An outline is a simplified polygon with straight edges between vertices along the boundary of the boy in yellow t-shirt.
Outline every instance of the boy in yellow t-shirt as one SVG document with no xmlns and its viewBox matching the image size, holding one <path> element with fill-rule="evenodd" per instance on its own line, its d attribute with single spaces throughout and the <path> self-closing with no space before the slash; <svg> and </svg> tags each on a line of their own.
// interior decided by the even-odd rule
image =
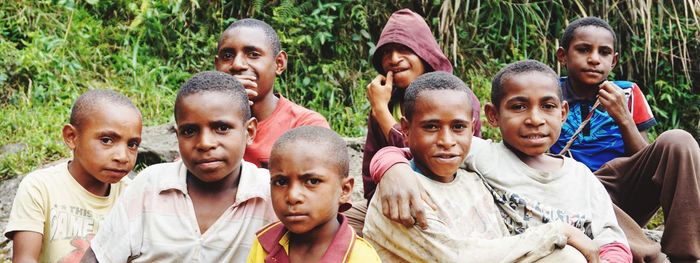
<svg viewBox="0 0 700 263">
<path fill-rule="evenodd" d="M 259 231 L 248 258 L 248 262 L 380 262 L 378 255 L 369 243 L 357 235 L 344 216 L 338 212 L 350 208 L 349 201 L 353 186 L 354 179 L 349 176 L 349 158 L 345 143 L 335 132 L 323 127 L 305 126 L 291 130 L 280 137 L 273 146 L 270 161 L 271 195 L 274 212 L 281 221 L 268 225 Z"/>
<path fill-rule="evenodd" d="M 107 90 L 91 90 L 81 95 L 73 105 L 70 117 L 70 123 L 64 126 L 62 132 L 64 141 L 73 152 L 72 160 L 41 169 L 27 175 L 21 182 L 15 197 L 8 224 L 4 234 L 13 241 L 13 260 L 17 262 L 29 261 L 54 262 L 77 262 L 89 246 L 89 242 L 97 231 L 101 221 L 126 187 L 128 180 L 125 176 L 133 169 L 141 139 L 142 122 L 140 112 L 128 98 L 116 92 Z"/>
</svg>

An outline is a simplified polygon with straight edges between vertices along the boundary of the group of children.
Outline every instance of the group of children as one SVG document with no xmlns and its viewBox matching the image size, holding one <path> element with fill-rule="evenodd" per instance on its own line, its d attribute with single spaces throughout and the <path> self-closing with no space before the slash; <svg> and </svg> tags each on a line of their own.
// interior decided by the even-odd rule
<svg viewBox="0 0 700 263">
<path fill-rule="evenodd" d="M 693 217 L 700 207 L 700 149 L 692 136 L 682 131 L 668 131 L 648 145 L 644 131 L 656 123 L 648 105 L 635 83 L 606 81 L 617 60 L 615 33 L 605 21 L 588 17 L 572 22 L 566 29 L 556 58 L 567 68 L 568 78 L 561 78 L 549 67 L 532 59 L 507 65 L 492 80 L 491 102 L 484 107 L 488 123 L 501 129 L 502 143 L 480 139 L 480 102 L 453 70 L 422 17 L 405 8 L 394 13 L 383 30 L 372 61 L 379 74 L 367 87 L 371 108 L 362 169 L 366 200 L 350 201 L 354 180 L 349 174 L 349 159 L 345 144 L 320 114 L 302 107 L 273 92 L 274 79 L 286 69 L 287 57 L 273 28 L 260 20 L 244 19 L 233 23 L 220 36 L 214 63 L 217 71 L 199 72 L 180 87 L 173 110 L 181 160 L 146 167 L 133 181 L 124 176 L 133 169 L 141 136 L 141 112 L 124 96 L 113 91 L 95 90 L 82 94 L 73 105 L 69 123 L 63 127 L 63 139 L 73 152 L 72 160 L 28 174 L 19 186 L 5 235 L 13 241 L 13 260 L 20 262 L 191 262 L 466 262 L 614 262 L 651 261 L 694 262 L 700 259 L 700 222 Z M 660 246 L 646 239 L 640 227 L 662 206 L 667 226 Z"/>
</svg>

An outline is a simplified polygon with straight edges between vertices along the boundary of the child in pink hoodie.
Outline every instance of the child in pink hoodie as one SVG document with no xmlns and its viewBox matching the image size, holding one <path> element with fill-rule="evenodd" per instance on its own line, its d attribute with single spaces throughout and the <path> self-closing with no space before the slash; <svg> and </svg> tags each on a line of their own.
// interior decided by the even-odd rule
<svg viewBox="0 0 700 263">
<path fill-rule="evenodd" d="M 402 115 L 401 108 L 404 91 L 413 80 L 424 73 L 438 71 L 453 72 L 453 68 L 450 62 L 441 50 L 428 25 L 422 17 L 409 9 L 402 9 L 392 14 L 382 32 L 375 52 L 371 59 L 375 68 L 379 73 L 366 88 L 371 107 L 371 111 L 369 115 L 367 135 L 364 147 L 362 173 L 363 179 L 364 195 L 368 202 L 355 202 L 351 210 L 346 213 L 350 224 L 361 234 L 367 204 L 374 194 L 376 184 L 372 179 L 369 172 L 369 165 L 372 158 L 377 151 L 386 146 L 406 147 L 404 135 L 401 131 L 398 121 Z M 473 93 L 469 91 L 471 102 L 473 108 L 474 136 L 480 136 L 480 106 L 479 101 Z"/>
</svg>

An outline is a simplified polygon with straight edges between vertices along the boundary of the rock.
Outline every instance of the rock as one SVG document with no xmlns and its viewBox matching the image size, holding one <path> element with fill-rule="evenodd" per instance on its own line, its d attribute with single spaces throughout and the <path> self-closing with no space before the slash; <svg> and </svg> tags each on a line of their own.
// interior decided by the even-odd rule
<svg viewBox="0 0 700 263">
<path fill-rule="evenodd" d="M 1 146 L 0 149 L 0 157 L 5 155 L 17 153 L 21 151 L 26 149 L 28 147 L 27 144 L 23 143 L 13 143 L 15 144 L 10 144 Z"/>
<path fill-rule="evenodd" d="M 145 127 L 142 132 L 142 141 L 139 147 L 139 152 L 136 163 L 148 166 L 153 164 L 172 161 L 179 157 L 179 153 L 174 124 L 164 124 L 164 125 Z"/>
</svg>

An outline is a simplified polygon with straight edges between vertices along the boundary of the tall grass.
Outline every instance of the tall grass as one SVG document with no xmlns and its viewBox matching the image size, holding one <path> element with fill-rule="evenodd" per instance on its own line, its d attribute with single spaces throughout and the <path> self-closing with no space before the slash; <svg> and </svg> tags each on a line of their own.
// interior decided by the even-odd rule
<svg viewBox="0 0 700 263">
<path fill-rule="evenodd" d="M 127 0 L 106 1 L 92 0 L 0 1 L 0 144 L 25 143 L 29 147 L 20 153 L 0 155 L 0 179 L 26 172 L 43 163 L 69 155 L 60 138 L 60 127 L 66 122 L 71 102 L 85 90 L 99 88 L 115 89 L 132 98 L 143 113 L 146 126 L 170 122 L 174 95 L 180 83 L 196 72 L 213 69 L 213 54 L 219 34 L 230 23 L 243 17 L 255 17 L 266 21 L 278 30 L 283 47 L 289 52 L 289 69 L 277 80 L 276 91 L 296 102 L 323 113 L 336 131 L 347 136 L 363 136 L 369 105 L 365 98 L 365 85 L 376 74 L 368 61 L 384 24 L 393 11 L 407 6 L 423 15 L 455 67 L 455 73 L 466 81 L 483 101 L 489 100 L 491 76 L 506 63 L 526 58 L 538 59 L 556 67 L 554 55 L 562 31 L 569 21 L 584 15 L 595 15 L 608 19 L 618 34 L 617 50 L 621 55 L 620 65 L 612 72 L 616 78 L 637 81 L 645 92 L 660 122 L 656 132 L 672 128 L 682 128 L 693 132 L 697 138 L 700 96 L 689 92 L 698 78 L 700 0 L 670 1 L 586 1 L 578 0 L 528 1 L 460 0 L 441 1 L 369 0 L 296 1 L 290 0 L 263 1 Z M 497 130 L 486 128 L 484 134 L 492 139 L 499 136 Z"/>
</svg>

